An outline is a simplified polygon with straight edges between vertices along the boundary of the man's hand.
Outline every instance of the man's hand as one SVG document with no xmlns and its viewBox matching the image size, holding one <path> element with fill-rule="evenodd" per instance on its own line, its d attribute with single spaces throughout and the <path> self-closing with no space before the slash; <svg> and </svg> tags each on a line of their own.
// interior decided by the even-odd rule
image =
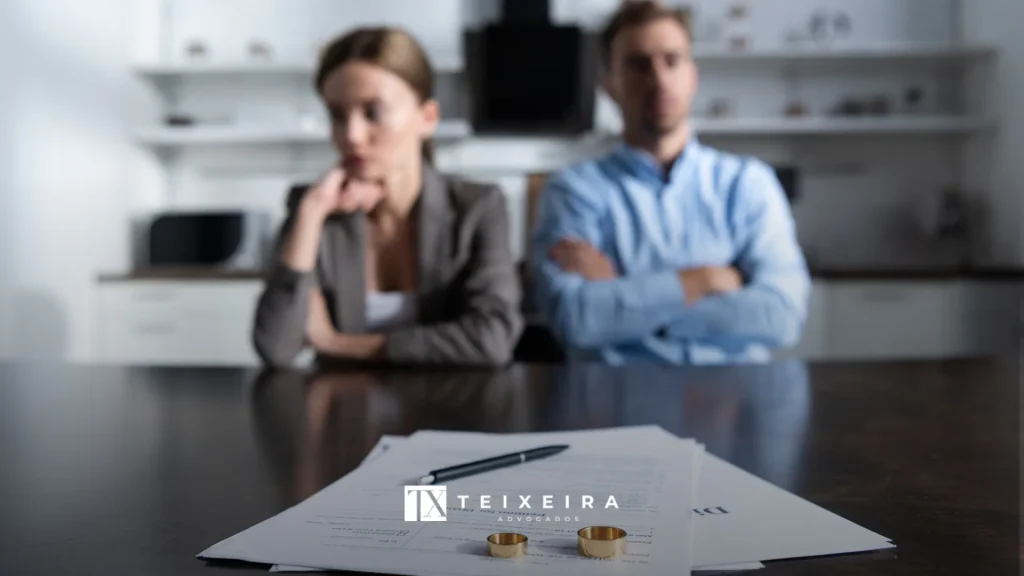
<svg viewBox="0 0 1024 576">
<path fill-rule="evenodd" d="M 741 289 L 743 285 L 743 279 L 738 270 L 732 267 L 700 267 L 683 270 L 679 275 L 688 304 L 692 304 L 701 298 L 710 294 L 730 292 Z"/>
<path fill-rule="evenodd" d="M 618 277 L 613 265 L 607 257 L 594 247 L 587 243 L 579 240 L 562 240 L 551 249 L 550 256 L 564 271 L 581 275 L 589 281 L 607 280 L 614 279 Z"/>
</svg>

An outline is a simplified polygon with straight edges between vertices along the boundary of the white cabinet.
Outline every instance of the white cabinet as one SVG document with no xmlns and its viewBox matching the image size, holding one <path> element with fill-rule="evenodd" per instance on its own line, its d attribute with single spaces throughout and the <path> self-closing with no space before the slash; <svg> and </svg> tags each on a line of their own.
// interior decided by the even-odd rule
<svg viewBox="0 0 1024 576">
<path fill-rule="evenodd" d="M 866 360 L 946 358 L 1001 355 L 1013 352 L 1020 343 L 1021 284 L 1014 282 L 991 282 L 952 279 L 948 280 L 872 281 L 837 281 L 829 283 L 826 322 L 828 360 Z"/>
<path fill-rule="evenodd" d="M 974 355 L 1009 355 L 1020 351 L 1022 331 L 1022 290 L 1024 283 L 1004 281 L 979 282 L 965 284 L 960 295 L 962 299 L 961 315 L 958 319 L 961 328 L 956 337 L 955 346 L 965 354 Z"/>
<path fill-rule="evenodd" d="M 1021 341 L 1022 283 L 951 280 L 865 281 L 816 279 L 810 298 L 808 317 L 799 346 L 779 353 L 777 357 L 810 360 L 889 360 L 1008 354 L 1018 351 Z M 107 281 L 100 283 L 99 344 L 101 362 L 143 365 L 258 365 L 258 360 L 251 344 L 250 332 L 256 303 L 263 281 L 255 280 L 141 280 Z M 310 353 L 298 358 L 297 365 L 309 364 Z"/>
<path fill-rule="evenodd" d="M 778 358 L 796 358 L 810 361 L 827 359 L 829 354 L 828 341 L 828 317 L 829 283 L 823 281 L 815 280 L 808 304 L 808 314 L 802 334 L 800 343 L 792 349 L 781 351 L 775 356 Z"/>
<path fill-rule="evenodd" d="M 881 281 L 877 282 L 849 282 L 835 283 L 830 292 L 828 319 L 830 357 L 836 359 L 926 358 L 946 356 L 949 351 L 953 318 L 957 315 L 949 307 L 957 301 L 955 287 L 944 283 Z"/>
<path fill-rule="evenodd" d="M 255 307 L 263 282 L 256 280 L 202 281 L 129 280 L 100 283 L 99 338 L 100 361 L 110 363 L 164 365 L 253 365 L 259 363 L 251 342 L 250 332 Z"/>
</svg>

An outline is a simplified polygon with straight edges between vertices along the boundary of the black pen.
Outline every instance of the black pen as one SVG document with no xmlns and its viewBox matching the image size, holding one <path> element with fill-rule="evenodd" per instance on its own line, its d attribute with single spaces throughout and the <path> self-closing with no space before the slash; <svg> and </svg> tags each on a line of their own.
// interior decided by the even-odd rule
<svg viewBox="0 0 1024 576">
<path fill-rule="evenodd" d="M 446 482 L 450 480 L 519 464 L 543 458 L 557 454 L 567 449 L 569 445 L 551 445 L 494 457 L 431 471 L 420 479 L 420 485 L 427 485 Z"/>
</svg>

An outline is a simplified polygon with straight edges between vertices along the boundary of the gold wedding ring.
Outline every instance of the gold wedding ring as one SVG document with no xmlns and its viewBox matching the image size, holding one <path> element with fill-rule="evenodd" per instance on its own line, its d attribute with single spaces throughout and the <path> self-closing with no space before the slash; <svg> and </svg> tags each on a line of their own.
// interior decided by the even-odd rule
<svg viewBox="0 0 1024 576">
<path fill-rule="evenodd" d="M 527 546 L 528 538 L 522 534 L 508 532 L 510 533 L 499 533 L 491 534 L 487 539 L 489 556 L 500 558 L 512 558 L 525 555 Z"/>
<path fill-rule="evenodd" d="M 607 526 L 590 526 L 578 530 L 578 552 L 585 556 L 595 558 L 609 558 L 626 554 L 626 532 L 619 528 Z"/>
</svg>

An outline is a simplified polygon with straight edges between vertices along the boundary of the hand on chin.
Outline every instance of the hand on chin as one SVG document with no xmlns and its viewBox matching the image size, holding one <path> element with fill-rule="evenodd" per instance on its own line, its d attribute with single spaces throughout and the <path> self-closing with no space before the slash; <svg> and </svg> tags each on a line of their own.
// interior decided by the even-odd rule
<svg viewBox="0 0 1024 576">
<path fill-rule="evenodd" d="M 368 213 L 378 206 L 385 196 L 385 186 L 383 180 L 371 180 L 359 179 L 350 175 L 345 182 L 338 200 L 338 210 L 342 212 L 350 212 L 358 210 Z"/>
</svg>

